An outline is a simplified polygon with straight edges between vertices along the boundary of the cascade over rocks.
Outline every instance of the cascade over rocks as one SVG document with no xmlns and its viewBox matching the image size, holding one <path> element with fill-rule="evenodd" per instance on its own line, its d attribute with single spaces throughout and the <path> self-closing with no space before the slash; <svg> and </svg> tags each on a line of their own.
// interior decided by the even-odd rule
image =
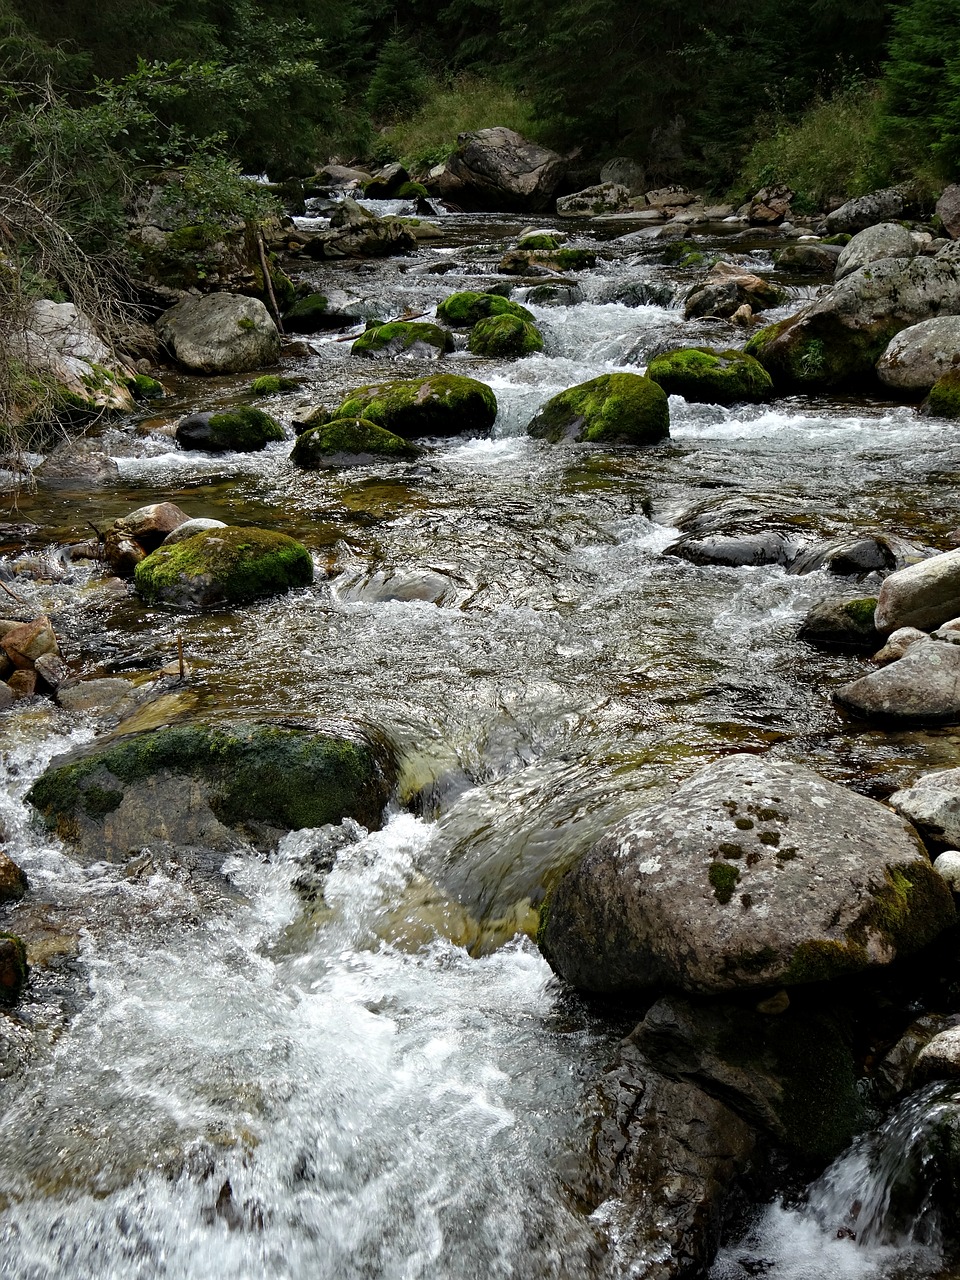
<svg viewBox="0 0 960 1280">
<path fill-rule="evenodd" d="M 157 334 L 173 358 L 188 371 L 201 374 L 218 374 L 244 372 L 275 363 L 280 353 L 280 335 L 267 309 L 258 299 L 235 294 L 217 293 L 201 297 L 187 296 L 156 321 Z"/>
<path fill-rule="evenodd" d="M 509 210 L 537 212 L 548 208 L 564 176 L 567 164 L 557 153 L 529 142 L 512 130 L 500 126 L 458 135 L 458 149 L 448 160 L 435 184 L 438 195 L 466 210 Z"/>
<path fill-rule="evenodd" d="M 908 392 L 924 393 L 929 391 L 944 374 L 955 368 L 960 368 L 960 315 L 937 317 L 902 330 L 890 341 L 877 364 L 877 375 L 885 385 Z"/>
<path fill-rule="evenodd" d="M 197 722 L 129 735 L 104 745 L 96 743 L 56 758 L 28 792 L 27 801 L 41 814 L 48 827 L 76 849 L 81 858 L 123 861 L 131 852 L 158 841 L 225 851 L 248 839 L 261 848 L 272 846 L 283 832 L 351 819 L 377 830 L 396 775 L 392 752 L 386 742 L 359 726 L 335 725 L 310 728 L 266 724 Z"/>
<path fill-rule="evenodd" d="M 588 992 L 640 995 L 666 986 L 704 993 L 821 981 L 885 964 L 930 942 L 956 918 L 951 894 L 932 866 L 913 828 L 885 807 L 834 784 L 804 766 L 738 754 L 703 767 L 660 802 L 636 812 L 596 842 L 580 863 L 559 881 L 544 905 L 538 942 L 550 965 L 573 986 Z"/>
<path fill-rule="evenodd" d="M 886 222 L 867 228 L 857 234 L 842 248 L 836 263 L 835 277 L 838 281 L 871 262 L 891 258 L 910 258 L 918 254 L 918 245 L 908 230 L 898 223 Z"/>
</svg>

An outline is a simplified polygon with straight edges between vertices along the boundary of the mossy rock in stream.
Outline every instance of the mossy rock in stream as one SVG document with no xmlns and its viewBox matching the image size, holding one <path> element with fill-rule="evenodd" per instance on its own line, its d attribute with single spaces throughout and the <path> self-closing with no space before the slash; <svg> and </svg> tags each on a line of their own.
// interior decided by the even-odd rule
<svg viewBox="0 0 960 1280">
<path fill-rule="evenodd" d="M 437 358 L 454 349 L 454 340 L 450 333 L 431 323 L 422 322 L 416 323 L 397 321 L 369 328 L 352 344 L 351 352 L 371 357 L 387 357 L 414 355 Z"/>
<path fill-rule="evenodd" d="M 250 394 L 259 395 L 267 395 L 287 393 L 297 390 L 300 386 L 300 380 L 276 374 L 265 374 L 255 379 L 248 388 Z"/>
<path fill-rule="evenodd" d="M 462 291 L 449 296 L 437 306 L 437 318 L 453 327 L 472 327 L 480 321 L 493 316 L 510 315 L 530 323 L 534 322 L 534 316 L 528 309 L 506 297 L 495 294 L 470 291 Z"/>
<path fill-rule="evenodd" d="M 10 933 L 0 932 L 0 1007 L 11 1007 L 17 1003 L 27 979 L 27 960 L 25 946 L 20 938 Z"/>
<path fill-rule="evenodd" d="M 654 357 L 648 365 L 647 376 L 661 387 L 668 395 L 675 394 L 690 402 L 726 405 L 742 402 L 760 402 L 772 398 L 774 391 L 772 378 L 757 360 L 739 350 L 716 350 L 698 347 L 673 350 Z"/>
<path fill-rule="evenodd" d="M 295 302 L 288 312 L 284 315 L 284 326 L 289 333 L 313 333 L 331 325 L 328 298 L 320 293 L 311 293 Z M 340 318 L 339 313 L 334 313 L 333 323 L 339 322 Z"/>
<path fill-rule="evenodd" d="M 291 454 L 291 460 L 302 469 L 313 470 L 331 467 L 348 467 L 368 465 L 378 461 L 407 461 L 419 457 L 421 451 L 404 439 L 361 417 L 337 418 L 309 429 L 298 436 Z"/>
<path fill-rule="evenodd" d="M 184 450 L 201 450 L 209 452 L 255 452 L 264 449 L 268 443 L 284 439 L 283 429 L 274 417 L 259 409 L 247 405 L 235 408 L 218 412 L 204 412 L 187 415 L 178 423 L 175 434 L 177 441 Z"/>
<path fill-rule="evenodd" d="M 423 437 L 450 437 L 462 434 L 487 434 L 492 429 L 497 413 L 496 397 L 490 388 L 477 380 L 459 375 L 438 374 L 425 378 L 402 379 L 359 387 L 350 393 L 334 413 L 333 417 L 361 417 L 407 440 Z"/>
<path fill-rule="evenodd" d="M 394 784 L 396 769 L 390 744 L 360 726 L 306 727 L 241 722 L 181 724 L 129 735 L 107 744 L 87 746 L 53 761 L 25 797 L 41 815 L 47 827 L 77 848 L 82 856 L 123 860 L 132 851 L 159 841 L 218 849 L 235 848 L 242 836 L 261 846 L 273 844 L 282 832 L 337 823 L 348 817 L 376 830 L 382 823 L 382 812 Z"/>
<path fill-rule="evenodd" d="M 544 346 L 543 336 L 535 325 L 514 315 L 506 314 L 491 316 L 478 322 L 471 331 L 468 342 L 468 347 L 471 353 L 478 356 L 492 358 L 518 357 L 542 351 Z"/>
<path fill-rule="evenodd" d="M 528 426 L 528 435 L 555 443 L 567 441 L 615 445 L 651 445 L 669 437 L 669 409 L 666 393 L 652 380 L 638 374 L 621 373 L 603 375 L 562 392 L 545 403 Z"/>
<path fill-rule="evenodd" d="M 953 420 L 960 420 L 960 368 L 953 368 L 944 373 L 933 386 L 921 408 L 922 413 Z"/>
<path fill-rule="evenodd" d="M 307 549 L 295 540 L 281 533 L 249 527 L 227 527 L 203 531 L 172 545 L 161 545 L 136 566 L 134 577 L 137 592 L 146 602 L 167 604 L 182 608 L 197 608 L 244 604 L 258 598 L 282 593 L 292 588 L 310 585 L 313 580 L 313 562 Z"/>
</svg>

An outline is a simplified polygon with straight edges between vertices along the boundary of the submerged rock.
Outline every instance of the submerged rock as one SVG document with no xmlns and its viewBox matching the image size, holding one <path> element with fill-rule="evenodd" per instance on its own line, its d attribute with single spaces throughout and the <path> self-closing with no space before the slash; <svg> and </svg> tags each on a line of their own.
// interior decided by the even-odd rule
<svg viewBox="0 0 960 1280">
<path fill-rule="evenodd" d="M 801 547 L 794 534 L 774 529 L 754 532 L 736 533 L 721 532 L 702 535 L 685 535 L 664 549 L 662 555 L 679 558 L 697 565 L 716 565 L 739 568 L 771 564 L 785 566 L 791 565 Z"/>
<path fill-rule="evenodd" d="M 423 437 L 448 437 L 464 434 L 486 434 L 492 429 L 497 413 L 496 397 L 489 387 L 475 379 L 451 374 L 439 374 L 426 378 L 413 378 L 363 386 L 351 391 L 335 412 L 335 417 L 360 417 L 407 440 Z"/>
<path fill-rule="evenodd" d="M 565 441 L 617 445 L 651 445 L 669 437 L 669 409 L 666 393 L 650 379 L 637 374 L 605 374 L 553 396 L 542 406 L 527 428 L 529 436 L 555 443 Z"/>
<path fill-rule="evenodd" d="M 874 623 L 876 597 L 865 597 L 857 599 L 833 598 L 820 602 L 811 608 L 799 629 L 798 638 L 817 644 L 847 648 L 876 648 L 880 638 Z"/>
<path fill-rule="evenodd" d="M 227 527 L 198 533 L 172 545 L 162 545 L 135 567 L 135 585 L 143 600 L 184 608 L 244 604 L 261 597 L 282 593 L 292 588 L 310 585 L 313 580 L 313 563 L 309 553 L 300 543 L 281 533 L 249 527 Z"/>
<path fill-rule="evenodd" d="M 336 419 L 301 433 L 294 444 L 290 459 L 298 466 L 308 470 L 332 467 L 348 467 L 368 465 L 377 461 L 404 461 L 418 457 L 421 451 L 402 438 L 361 417 Z"/>
<path fill-rule="evenodd" d="M 352 818 L 369 828 L 378 829 L 396 771 L 389 748 L 360 728 L 307 729 L 267 724 L 189 723 L 126 736 L 104 746 L 95 744 L 55 759 L 25 797 L 49 827 L 86 857 L 123 861 L 130 852 L 159 841 L 225 850 L 247 838 L 260 847 L 273 844 L 281 833 Z"/>
<path fill-rule="evenodd" d="M 773 396 L 773 382 L 758 361 L 738 350 L 719 351 L 701 347 L 677 349 L 654 357 L 647 366 L 647 376 L 663 388 L 666 393 L 679 395 L 688 401 L 726 405 L 741 402 L 760 402 Z"/>
<path fill-rule="evenodd" d="M 703 993 L 821 981 L 886 963 L 929 942 L 954 920 L 953 900 L 911 827 L 885 807 L 822 778 L 804 766 L 738 754 L 702 768 L 664 800 L 638 812 L 605 835 L 557 885 L 544 904 L 538 941 L 551 966 L 574 986 L 590 992 L 639 994 L 667 986 Z"/>
<path fill-rule="evenodd" d="M 182 418 L 176 428 L 176 440 L 185 450 L 203 450 L 209 452 L 259 452 L 269 443 L 284 439 L 283 429 L 274 417 L 259 409 L 248 406 L 241 407 L 221 411 L 194 413 Z"/>
<path fill-rule="evenodd" d="M 0 905 L 18 901 L 23 898 L 28 888 L 27 877 L 21 868 L 0 849 Z"/>
<path fill-rule="evenodd" d="M 402 356 L 436 359 L 454 349 L 454 341 L 450 333 L 431 323 L 395 321 L 367 329 L 352 345 L 351 350 L 355 354 L 384 358 Z"/>
<path fill-rule="evenodd" d="M 156 323 L 157 334 L 173 358 L 190 372 L 209 375 L 250 371 L 277 362 L 280 350 L 279 333 L 266 307 L 258 299 L 227 293 L 216 293 L 200 297 L 188 296 L 162 315 Z"/>
</svg>

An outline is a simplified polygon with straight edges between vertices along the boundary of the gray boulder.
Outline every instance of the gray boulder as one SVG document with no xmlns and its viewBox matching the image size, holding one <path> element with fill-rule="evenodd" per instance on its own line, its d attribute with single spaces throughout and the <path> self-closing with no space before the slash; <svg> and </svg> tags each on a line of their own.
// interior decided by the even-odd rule
<svg viewBox="0 0 960 1280">
<path fill-rule="evenodd" d="M 898 223 L 885 222 L 869 227 L 855 235 L 841 251 L 835 268 L 835 279 L 839 280 L 871 262 L 888 258 L 909 258 L 916 255 L 918 248 L 909 231 Z"/>
<path fill-rule="evenodd" d="M 960 239 L 960 184 L 952 184 L 945 189 L 936 205 L 936 214 L 940 219 L 945 233 L 955 240 Z"/>
<path fill-rule="evenodd" d="M 630 194 L 628 188 L 618 184 L 608 182 L 590 187 L 570 195 L 558 198 L 556 204 L 556 211 L 559 217 L 586 217 L 618 212 L 630 208 Z"/>
<path fill-rule="evenodd" d="M 926 559 L 897 571 L 885 579 L 879 593 L 875 621 L 878 632 L 888 633 L 905 626 L 912 626 L 924 630 L 933 629 L 960 615 L 960 549 L 955 549 Z"/>
<path fill-rule="evenodd" d="M 819 602 L 811 608 L 800 627 L 797 637 L 811 643 L 844 648 L 875 648 L 880 639 L 874 625 L 875 597 L 862 597 L 857 599 L 831 598 Z"/>
<path fill-rule="evenodd" d="M 162 315 L 156 323 L 156 333 L 173 358 L 190 372 L 210 375 L 254 370 L 277 362 L 280 349 L 280 336 L 265 305 L 257 299 L 235 294 L 217 293 L 200 297 L 188 296 Z"/>
<path fill-rule="evenodd" d="M 93 410 L 127 411 L 135 407 L 129 384 L 136 370 L 122 362 L 97 333 L 91 320 L 71 303 L 40 299 L 29 305 L 22 332 L 14 332 L 11 341 L 16 354 L 21 355 L 32 368 L 42 370 L 52 376 L 77 405 Z"/>
<path fill-rule="evenodd" d="M 913 643 L 899 660 L 835 690 L 833 695 L 836 705 L 860 718 L 904 725 L 924 725 L 956 722 L 960 717 L 960 646 L 932 640 Z"/>
<path fill-rule="evenodd" d="M 566 163 L 557 153 L 529 142 L 512 130 L 501 126 L 458 135 L 458 149 L 447 162 L 436 184 L 440 195 L 465 209 L 476 210 L 496 210 L 541 211 L 549 206 L 563 177 Z"/>
<path fill-rule="evenodd" d="M 684 316 L 688 319 L 709 316 L 731 317 L 745 303 L 755 312 L 781 305 L 786 299 L 786 293 L 781 287 L 733 264 L 717 263 L 711 270 L 704 281 L 693 288 L 685 301 Z"/>
<path fill-rule="evenodd" d="M 416 248 L 416 238 L 411 229 L 397 217 L 380 217 L 346 197 L 331 216 L 329 229 L 312 238 L 304 248 L 308 256 L 319 259 L 374 258 L 394 256 L 410 252 Z"/>
<path fill-rule="evenodd" d="M 635 994 L 670 986 L 703 993 L 820 981 L 883 964 L 932 940 L 954 919 L 953 897 L 933 868 L 913 828 L 886 807 L 828 781 L 806 767 L 739 754 L 701 768 L 666 799 L 636 813 L 599 840 L 578 865 L 559 881 L 544 905 L 538 941 L 550 965 L 572 985 L 589 992 Z"/>
<path fill-rule="evenodd" d="M 944 374 L 960 365 L 960 316 L 950 315 L 930 319 L 901 331 L 891 340 L 876 366 L 878 375 L 885 385 L 908 392 L 927 393 Z"/>
<path fill-rule="evenodd" d="M 600 172 L 600 183 L 605 184 L 616 184 L 626 187 L 630 195 L 639 195 L 643 193 L 646 185 L 646 174 L 644 168 L 634 160 L 628 157 L 615 157 L 604 164 Z"/>
<path fill-rule="evenodd" d="M 855 233 L 876 224 L 918 215 L 922 212 L 921 203 L 911 184 L 906 183 L 876 191 L 849 201 L 826 216 L 826 225 L 831 234 L 846 232 Z"/>
<path fill-rule="evenodd" d="M 898 790 L 891 795 L 888 802 L 896 811 L 918 828 L 924 838 L 955 848 L 960 847 L 960 768 L 934 771 L 921 776 L 909 787 Z"/>
</svg>

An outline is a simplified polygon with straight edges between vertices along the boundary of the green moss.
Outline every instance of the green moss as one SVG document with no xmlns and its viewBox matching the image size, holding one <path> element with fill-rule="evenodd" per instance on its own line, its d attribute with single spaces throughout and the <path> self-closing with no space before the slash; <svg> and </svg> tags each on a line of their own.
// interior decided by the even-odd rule
<svg viewBox="0 0 960 1280">
<path fill-rule="evenodd" d="M 691 247 L 688 241 L 682 240 L 671 241 L 663 247 L 662 254 L 662 260 L 665 264 L 674 265 L 681 263 L 683 259 L 691 254 Z"/>
<path fill-rule="evenodd" d="M 708 348 L 687 348 L 676 350 L 654 357 L 647 368 L 647 376 L 663 388 L 667 394 L 678 394 L 688 401 L 722 404 L 763 401 L 772 397 L 774 389 L 770 375 L 755 358 L 737 350 L 716 351 Z"/>
<path fill-rule="evenodd" d="M 25 945 L 19 937 L 10 933 L 0 932 L 0 1006 L 11 1007 L 17 1002 L 27 979 L 28 969 Z"/>
<path fill-rule="evenodd" d="M 840 246 L 844 246 L 848 244 L 852 238 L 851 233 L 838 233 L 833 235 L 823 238 L 821 242 L 827 245 Z"/>
<path fill-rule="evenodd" d="M 78 811 L 95 818 L 104 816 L 87 802 L 88 794 L 135 784 L 164 771 L 199 778 L 207 785 L 210 806 L 220 821 L 233 828 L 256 822 L 289 829 L 316 827 L 351 816 L 369 826 L 379 826 L 394 767 L 386 747 L 366 741 L 277 727 L 239 724 L 230 727 L 199 725 L 174 726 L 132 736 L 82 755 L 79 760 L 50 768 L 38 779 L 26 797 L 51 829 L 68 830 Z"/>
<path fill-rule="evenodd" d="M 935 416 L 953 420 L 960 420 L 960 368 L 953 368 L 942 375 L 932 388 L 923 406 L 924 411 Z"/>
<path fill-rule="evenodd" d="M 574 271 L 596 267 L 596 254 L 592 251 L 580 249 L 560 249 L 552 255 L 553 262 L 556 264 L 556 268 L 561 271 Z"/>
<path fill-rule="evenodd" d="M 505 297 L 493 294 L 463 291 L 450 296 L 438 305 L 437 310 L 438 319 L 453 327 L 470 327 L 491 316 L 510 315 L 533 324 L 534 316 L 529 310 Z"/>
<path fill-rule="evenodd" d="M 290 459 L 303 469 L 316 469 L 327 466 L 354 465 L 376 460 L 406 460 L 418 457 L 421 451 L 400 437 L 363 418 L 352 417 L 333 419 L 308 430 L 297 437 Z"/>
<path fill-rule="evenodd" d="M 397 353 L 407 351 L 416 344 L 425 344 L 443 352 L 450 352 L 454 346 L 452 335 L 433 324 L 397 321 L 371 327 L 353 343 L 351 349 L 354 354 L 376 355 L 389 347 Z"/>
<path fill-rule="evenodd" d="M 519 250 L 541 250 L 556 251 L 561 248 L 561 243 L 557 236 L 544 232 L 527 235 L 519 241 L 518 246 Z"/>
<path fill-rule="evenodd" d="M 666 393 L 655 383 L 642 375 L 621 373 L 604 375 L 569 389 L 547 401 L 527 428 L 531 436 L 556 443 L 565 440 L 603 444 L 649 445 L 669 437 L 669 411 Z"/>
<path fill-rule="evenodd" d="M 888 867 L 885 872 L 884 885 L 873 887 L 870 904 L 856 923 L 847 930 L 847 936 L 854 944 L 865 945 L 870 934 L 878 934 L 900 954 L 912 953 L 926 945 L 955 920 L 956 914 L 952 895 L 944 880 L 923 855 L 923 860 Z"/>
<path fill-rule="evenodd" d="M 90 817 L 102 817 L 118 808 L 123 798 L 121 791 L 95 785 L 92 785 L 83 792 L 82 805 L 83 811 Z"/>
<path fill-rule="evenodd" d="M 243 330 L 248 331 L 255 329 L 255 322 L 249 317 L 242 317 L 237 322 L 238 327 Z"/>
<path fill-rule="evenodd" d="M 730 842 L 721 842 L 718 847 L 718 851 L 724 858 L 735 860 L 741 859 L 744 855 L 743 847 L 739 844 Z"/>
<path fill-rule="evenodd" d="M 410 199 L 427 198 L 430 194 L 423 185 L 414 181 L 403 183 L 395 194 L 395 198 L 400 199 Z"/>
<path fill-rule="evenodd" d="M 726 862 L 712 862 L 708 869 L 708 880 L 714 891 L 714 896 L 721 905 L 729 904 L 740 878 L 739 870 Z"/>
<path fill-rule="evenodd" d="M 426 378 L 404 379 L 360 387 L 351 392 L 335 412 L 334 417 L 363 418 L 407 440 L 427 436 L 449 437 L 463 433 L 486 433 L 492 428 L 497 412 L 496 398 L 490 388 L 475 379 L 449 374 L 439 374 Z"/>
<path fill-rule="evenodd" d="M 210 441 L 212 447 L 219 450 L 248 451 L 259 451 L 267 442 L 284 440 L 283 429 L 277 421 L 264 411 L 252 407 L 243 406 L 212 415 L 209 421 Z"/>
<path fill-rule="evenodd" d="M 867 597 L 845 602 L 841 607 L 842 611 L 859 627 L 873 629 L 875 612 L 877 604 L 877 597 Z"/>
<path fill-rule="evenodd" d="M 544 346 L 542 335 L 536 326 L 514 315 L 492 315 L 478 322 L 471 331 L 467 346 L 472 354 L 490 358 L 518 357 L 542 351 Z"/>
<path fill-rule="evenodd" d="M 868 956 L 864 947 L 858 943 L 824 939 L 803 942 L 796 948 L 790 963 L 781 980 L 784 985 L 804 984 L 828 981 L 863 970 L 868 965 Z"/>
<path fill-rule="evenodd" d="M 127 380 L 127 386 L 135 399 L 148 399 L 163 396 L 164 388 L 160 382 L 144 374 L 138 374 Z"/>
<path fill-rule="evenodd" d="M 299 380 L 269 373 L 256 378 L 250 385 L 248 389 L 251 394 L 260 395 L 266 395 L 291 392 L 297 389 L 300 385 Z"/>
<path fill-rule="evenodd" d="M 201 532 L 172 545 L 159 547 L 136 566 L 134 578 L 137 591 L 148 602 L 179 602 L 188 583 L 215 583 L 217 603 L 240 604 L 313 582 L 313 561 L 305 547 L 283 534 L 254 528 L 225 527 Z"/>
<path fill-rule="evenodd" d="M 311 333 L 322 327 L 326 323 L 329 304 L 327 297 L 319 293 L 312 293 L 295 302 L 285 314 L 284 323 L 287 330 L 291 332 Z"/>
</svg>

